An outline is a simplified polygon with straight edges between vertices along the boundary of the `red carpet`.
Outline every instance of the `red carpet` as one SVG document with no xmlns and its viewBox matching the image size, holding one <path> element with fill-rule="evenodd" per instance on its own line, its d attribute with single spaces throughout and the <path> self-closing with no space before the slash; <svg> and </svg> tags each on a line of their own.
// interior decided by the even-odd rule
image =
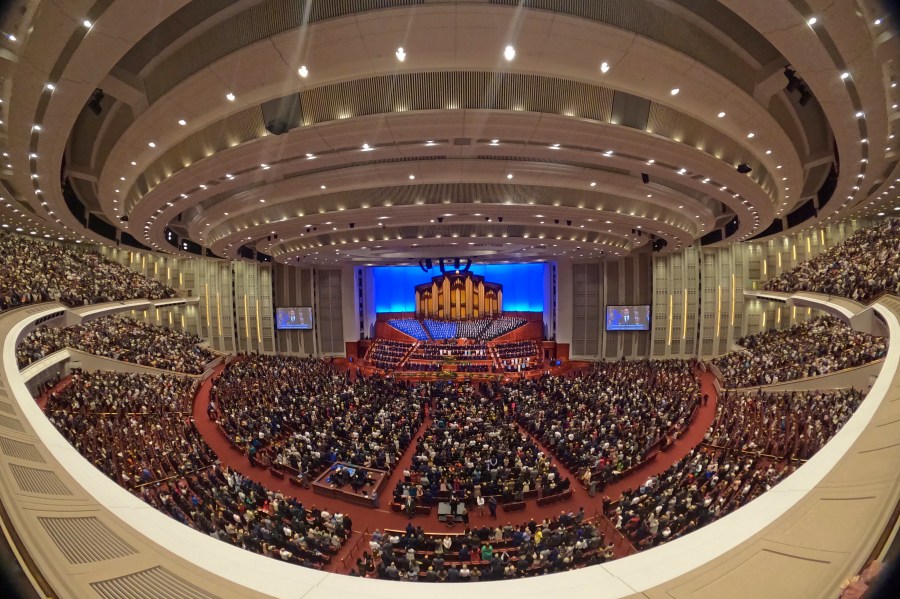
<svg viewBox="0 0 900 599">
<path fill-rule="evenodd" d="M 702 392 L 710 396 L 709 406 L 700 408 L 697 418 L 684 435 L 676 441 L 672 449 L 660 454 L 655 460 L 591 498 L 573 474 L 569 473 L 574 494 L 571 501 L 540 507 L 533 500 L 528 502 L 526 511 L 507 515 L 499 508 L 497 519 L 470 512 L 470 526 L 511 522 L 521 522 L 533 517 L 537 520 L 557 515 L 563 511 L 576 511 L 582 506 L 590 516 L 598 512 L 604 495 L 616 499 L 622 491 L 642 483 L 649 476 L 660 473 L 679 460 L 695 445 L 701 441 L 714 418 L 717 398 L 711 374 L 705 373 L 702 379 Z M 272 490 L 298 499 L 308 507 L 317 505 L 328 506 L 332 512 L 341 510 L 342 501 L 316 495 L 310 490 L 301 489 L 271 475 L 267 470 L 251 467 L 247 457 L 232 447 L 209 418 L 206 412 L 213 380 L 219 376 L 225 366 L 220 366 L 201 386 L 194 400 L 194 418 L 197 428 L 223 463 Z M 367 550 L 368 537 L 364 534 L 379 529 L 404 529 L 408 521 L 407 515 L 390 511 L 390 504 L 394 488 L 403 471 L 412 461 L 415 443 L 402 456 L 382 491 L 378 509 L 367 509 L 354 505 L 347 508 L 353 519 L 355 533 L 327 568 L 331 571 L 346 572 L 363 550 Z M 463 532 L 462 524 L 450 529 L 438 522 L 435 510 L 431 516 L 417 515 L 413 520 L 415 525 L 422 525 L 426 532 Z M 427 426 L 429 419 L 421 427 Z M 540 447 L 549 454 L 546 448 Z"/>
</svg>

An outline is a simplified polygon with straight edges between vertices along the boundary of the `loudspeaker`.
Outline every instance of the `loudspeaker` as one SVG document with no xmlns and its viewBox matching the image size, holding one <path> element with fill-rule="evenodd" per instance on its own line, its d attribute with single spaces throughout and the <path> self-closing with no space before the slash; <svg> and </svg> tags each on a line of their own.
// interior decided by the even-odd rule
<svg viewBox="0 0 900 599">
<path fill-rule="evenodd" d="M 648 174 L 644 173 L 641 173 L 641 177 L 644 184 L 648 184 L 650 182 L 650 178 Z"/>
<path fill-rule="evenodd" d="M 292 95 L 277 98 L 261 104 L 262 113 L 266 128 L 271 133 L 277 135 L 281 135 L 298 126 L 299 126 L 301 117 L 300 100 L 299 94 L 290 94 Z"/>
<path fill-rule="evenodd" d="M 432 259 L 428 258 L 425 261 L 425 265 L 427 270 L 431 270 L 433 267 L 433 263 Z"/>
<path fill-rule="evenodd" d="M 750 173 L 752 169 L 749 165 L 745 163 L 742 163 L 737 166 L 737 169 L 736 169 L 738 173 L 745 174 Z"/>
<path fill-rule="evenodd" d="M 455 270 L 459 271 L 460 270 L 461 262 L 460 258 L 456 257 L 454 261 L 454 266 Z"/>
</svg>

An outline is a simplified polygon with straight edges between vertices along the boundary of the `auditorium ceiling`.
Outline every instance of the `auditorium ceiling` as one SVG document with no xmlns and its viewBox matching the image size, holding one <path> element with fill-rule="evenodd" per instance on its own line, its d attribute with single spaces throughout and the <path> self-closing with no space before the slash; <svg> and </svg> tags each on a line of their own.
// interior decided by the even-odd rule
<svg viewBox="0 0 900 599">
<path fill-rule="evenodd" d="M 0 223 L 7 229 L 45 237 L 147 248 L 188 256 L 197 254 L 308 265 L 417 263 L 421 257 L 469 257 L 498 261 L 614 259 L 636 251 L 676 252 L 694 243 L 719 247 L 852 218 L 899 214 L 897 152 L 899 27 L 874 0 L 718 0 L 236 0 L 18 0 L 2 15 L 0 114 Z"/>
</svg>

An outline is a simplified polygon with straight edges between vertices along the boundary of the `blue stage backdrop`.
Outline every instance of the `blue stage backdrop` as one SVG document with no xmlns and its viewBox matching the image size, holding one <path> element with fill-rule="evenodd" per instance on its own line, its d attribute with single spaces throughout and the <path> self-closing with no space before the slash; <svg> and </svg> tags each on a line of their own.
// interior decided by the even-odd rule
<svg viewBox="0 0 900 599">
<path fill-rule="evenodd" d="M 485 277 L 485 281 L 503 284 L 503 310 L 541 312 L 544 307 L 544 275 L 546 263 L 527 263 L 525 264 L 473 264 L 469 270 L 475 274 Z M 385 267 L 372 267 L 374 283 L 374 292 L 376 312 L 415 312 L 415 286 L 424 283 L 441 274 L 437 265 L 431 271 L 425 272 L 418 266 L 389 266 Z"/>
</svg>

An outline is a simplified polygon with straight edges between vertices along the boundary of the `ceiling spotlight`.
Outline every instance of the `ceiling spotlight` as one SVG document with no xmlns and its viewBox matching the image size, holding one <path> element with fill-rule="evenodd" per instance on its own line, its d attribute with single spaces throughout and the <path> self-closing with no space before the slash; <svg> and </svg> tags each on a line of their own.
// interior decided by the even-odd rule
<svg viewBox="0 0 900 599">
<path fill-rule="evenodd" d="M 606 62 L 602 62 L 600 66 L 600 70 L 603 74 L 607 73 L 610 69 L 610 65 Z"/>
<path fill-rule="evenodd" d="M 810 17 L 807 22 L 811 27 L 817 23 L 817 18 L 815 17 Z"/>
<path fill-rule="evenodd" d="M 510 174 L 507 174 L 507 179 L 511 179 L 513 178 L 513 174 L 512 173 L 508 173 Z"/>
<path fill-rule="evenodd" d="M 325 188 L 326 190 L 326 185 L 321 185 L 320 188 L 324 190 Z"/>
<path fill-rule="evenodd" d="M 85 28 L 90 29 L 92 26 L 92 22 L 86 19 L 84 20 L 83 20 L 82 24 Z"/>
<path fill-rule="evenodd" d="M 226 98 L 227 100 L 232 102 L 235 101 L 236 97 L 232 92 L 230 92 L 226 94 Z"/>
<path fill-rule="evenodd" d="M 148 146 L 151 148 L 155 148 L 156 146 L 155 142 L 152 142 L 152 141 L 148 143 Z"/>
<path fill-rule="evenodd" d="M 137 164 L 136 161 L 131 161 L 131 165 L 134 166 L 138 165 Z"/>
<path fill-rule="evenodd" d="M 411 174 L 410 173 L 409 178 L 410 180 L 414 180 L 416 178 L 415 175 Z"/>
<path fill-rule="evenodd" d="M 862 118 L 864 117 L 864 113 L 861 111 L 859 111 L 855 113 L 856 118 Z"/>
<path fill-rule="evenodd" d="M 9 40 L 9 41 L 13 42 L 17 41 L 17 40 L 16 36 L 12 34 L 8 34 L 7 37 Z"/>
<path fill-rule="evenodd" d="M 726 114 L 723 110 L 722 112 L 719 112 L 717 116 L 719 117 L 717 118 L 723 118 L 727 115 Z"/>
<path fill-rule="evenodd" d="M 516 54 L 515 48 L 511 45 L 507 45 L 504 51 L 504 56 L 507 61 L 512 61 Z"/>
<path fill-rule="evenodd" d="M 178 122 L 179 125 L 182 126 L 186 126 L 187 124 L 186 120 L 184 119 L 180 119 Z"/>
<path fill-rule="evenodd" d="M 649 159 L 647 162 L 648 165 L 651 165 L 655 163 L 655 159 Z"/>
<path fill-rule="evenodd" d="M 38 132 L 42 130 L 41 126 L 37 124 L 34 124 L 32 128 L 34 131 L 38 131 Z"/>
<path fill-rule="evenodd" d="M 362 145 L 362 151 L 369 151 L 372 149 L 367 142 Z"/>
<path fill-rule="evenodd" d="M 500 140 L 498 139 L 492 139 L 490 143 L 490 145 L 499 145 Z"/>
<path fill-rule="evenodd" d="M 846 72 L 841 73 L 840 77 L 842 80 L 846 80 L 850 78 L 850 73 L 845 71 Z"/>
<path fill-rule="evenodd" d="M 47 83 L 45 86 L 45 89 L 49 91 L 54 91 L 55 89 L 55 85 L 51 83 Z"/>
<path fill-rule="evenodd" d="M 399 62 L 404 62 L 406 57 L 406 53 L 402 47 L 400 47 L 396 50 L 395 55 Z"/>
<path fill-rule="evenodd" d="M 678 87 L 671 89 L 670 94 L 673 96 L 677 95 L 680 91 L 680 88 L 676 88 Z"/>
<path fill-rule="evenodd" d="M 755 133 L 751 132 L 749 132 L 747 136 L 748 139 L 751 139 L 755 137 Z"/>
<path fill-rule="evenodd" d="M 736 169 L 738 173 L 745 174 L 749 173 L 752 169 L 749 165 L 745 163 L 742 163 L 738 165 Z"/>
<path fill-rule="evenodd" d="M 298 73 L 300 77 L 305 78 L 307 77 L 309 73 L 308 68 L 304 65 L 303 65 L 298 69 Z"/>
</svg>

